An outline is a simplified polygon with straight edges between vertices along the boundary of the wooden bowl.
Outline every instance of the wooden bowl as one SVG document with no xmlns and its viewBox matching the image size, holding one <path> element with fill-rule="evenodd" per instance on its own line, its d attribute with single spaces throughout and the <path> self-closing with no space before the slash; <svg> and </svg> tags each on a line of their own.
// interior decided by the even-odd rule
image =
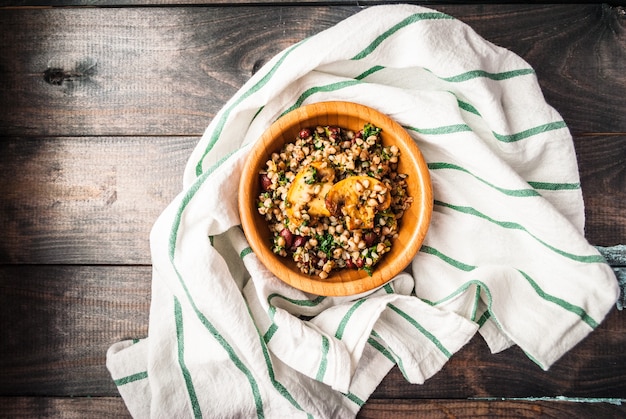
<svg viewBox="0 0 626 419">
<path fill-rule="evenodd" d="M 383 285 L 407 267 L 421 246 L 430 222 L 433 205 L 432 187 L 426 162 L 414 141 L 400 125 L 387 116 L 371 108 L 351 102 L 322 102 L 301 107 L 285 115 L 272 124 L 253 146 L 247 159 L 239 185 L 239 208 L 242 227 L 252 249 L 271 272 L 283 281 L 300 290 L 313 294 L 327 296 L 344 296 L 364 293 Z M 320 125 L 333 125 L 358 131 L 368 122 L 382 128 L 381 137 L 384 145 L 396 144 L 401 153 L 397 172 L 408 174 L 408 192 L 414 201 L 401 219 L 398 237 L 393 240 L 390 251 L 382 257 L 375 267 L 370 277 L 366 271 L 350 269 L 333 270 L 327 279 L 302 274 L 291 259 L 278 256 L 271 251 L 271 234 L 266 221 L 257 211 L 257 199 L 261 192 L 259 176 L 271 154 L 280 150 L 286 143 L 293 142 L 302 128 Z"/>
</svg>

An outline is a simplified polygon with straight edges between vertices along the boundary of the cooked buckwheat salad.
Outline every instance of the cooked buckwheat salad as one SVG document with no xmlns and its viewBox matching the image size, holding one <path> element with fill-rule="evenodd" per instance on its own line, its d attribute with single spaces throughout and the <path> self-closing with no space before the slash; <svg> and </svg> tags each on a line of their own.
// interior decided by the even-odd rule
<svg viewBox="0 0 626 419">
<path fill-rule="evenodd" d="M 292 258 L 303 273 L 326 279 L 334 269 L 363 269 L 371 275 L 377 262 L 391 249 L 393 239 L 397 237 L 400 220 L 413 199 L 407 193 L 406 175 L 397 172 L 400 153 L 397 146 L 384 146 L 381 139 L 381 129 L 369 123 L 357 131 L 335 126 L 321 126 L 302 128 L 295 139 L 273 154 L 259 174 L 262 191 L 258 199 L 258 211 L 267 220 L 272 236 L 272 251 L 280 256 Z"/>
</svg>

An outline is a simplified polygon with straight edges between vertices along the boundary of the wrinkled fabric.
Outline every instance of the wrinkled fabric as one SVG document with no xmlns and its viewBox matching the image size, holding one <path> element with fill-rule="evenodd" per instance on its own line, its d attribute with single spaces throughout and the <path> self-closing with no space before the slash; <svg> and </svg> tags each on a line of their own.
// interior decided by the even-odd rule
<svg viewBox="0 0 626 419">
<path fill-rule="evenodd" d="M 107 367 L 133 417 L 202 417 L 353 418 L 389 370 L 396 364 L 409 383 L 422 383 L 437 372 L 464 345 L 478 333 L 495 353 L 516 344 L 541 368 L 546 369 L 600 324 L 618 297 L 617 281 L 603 258 L 584 238 L 584 209 L 571 133 L 560 115 L 543 98 L 534 70 L 520 57 L 481 38 L 470 27 L 453 17 L 419 6 L 389 5 L 369 7 L 332 27 L 294 45 L 274 57 L 230 99 L 212 121 L 190 157 L 184 173 L 182 190 L 155 222 L 150 238 L 153 265 L 152 294 L 148 337 L 115 343 L 107 353 Z M 416 141 L 428 164 L 434 188 L 434 214 L 424 244 L 406 271 L 368 295 L 335 298 L 310 295 L 290 287 L 273 276 L 251 250 L 239 225 L 236 190 L 249 148 L 276 118 L 304 104 L 332 100 L 354 101 L 375 108 L 399 122 Z"/>
</svg>

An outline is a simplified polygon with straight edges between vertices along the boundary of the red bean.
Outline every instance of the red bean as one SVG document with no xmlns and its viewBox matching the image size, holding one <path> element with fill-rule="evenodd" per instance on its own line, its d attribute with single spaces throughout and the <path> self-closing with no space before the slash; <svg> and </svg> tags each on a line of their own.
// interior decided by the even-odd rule
<svg viewBox="0 0 626 419">
<path fill-rule="evenodd" d="M 294 249 L 302 246 L 306 243 L 307 239 L 304 237 L 300 235 L 297 235 L 293 236 L 293 242 L 291 247 Z"/>
<path fill-rule="evenodd" d="M 367 246 L 367 247 L 371 247 L 377 240 L 378 237 L 377 236 L 374 232 L 367 232 L 364 236 L 364 240 Z"/>
<path fill-rule="evenodd" d="M 264 191 L 266 191 L 270 190 L 272 183 L 272 182 L 268 175 L 266 174 L 261 174 L 260 176 L 260 180 L 261 186 Z"/>
<path fill-rule="evenodd" d="M 357 268 L 361 269 L 364 265 L 364 259 L 362 258 L 360 258 L 356 260 L 356 264 Z"/>
<path fill-rule="evenodd" d="M 302 139 L 306 139 L 310 137 L 311 136 L 311 132 L 310 129 L 306 128 L 305 128 L 301 130 L 300 129 L 299 136 Z"/>
<path fill-rule="evenodd" d="M 355 269 L 356 267 L 355 263 L 350 259 L 346 260 L 346 267 L 350 269 Z"/>
<path fill-rule="evenodd" d="M 292 246 L 293 242 L 293 235 L 289 229 L 285 228 L 281 230 L 280 235 L 284 238 L 285 242 L 285 246 L 286 248 L 290 248 Z"/>
</svg>

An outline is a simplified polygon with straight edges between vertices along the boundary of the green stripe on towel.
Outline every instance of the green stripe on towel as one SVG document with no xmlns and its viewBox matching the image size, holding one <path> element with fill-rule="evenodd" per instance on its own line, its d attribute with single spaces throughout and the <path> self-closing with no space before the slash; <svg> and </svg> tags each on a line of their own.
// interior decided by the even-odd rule
<svg viewBox="0 0 626 419">
<path fill-rule="evenodd" d="M 263 339 L 265 343 L 269 343 L 269 342 L 272 338 L 278 329 L 278 326 L 274 323 L 272 323 L 266 332 L 263 336 Z"/>
<path fill-rule="evenodd" d="M 381 70 L 385 69 L 386 67 L 379 65 L 377 65 L 372 67 L 364 72 L 354 77 L 354 79 L 359 80 L 361 80 L 372 74 Z"/>
<path fill-rule="evenodd" d="M 338 339 L 342 339 L 345 328 L 354 312 L 367 300 L 361 299 L 354 304 L 352 306 L 344 316 L 341 321 L 334 336 Z"/>
<path fill-rule="evenodd" d="M 290 298 L 277 293 L 271 293 L 267 298 L 268 304 L 272 305 L 272 300 L 275 298 L 280 298 L 288 302 L 297 306 L 304 307 L 313 307 L 318 305 L 327 298 L 323 296 L 319 296 L 312 300 L 299 300 Z"/>
<path fill-rule="evenodd" d="M 419 252 L 430 254 L 435 256 L 439 258 L 450 265 L 460 270 L 467 272 L 474 270 L 477 267 L 467 264 L 463 263 L 445 255 L 434 248 L 426 245 L 422 245 Z"/>
<path fill-rule="evenodd" d="M 246 256 L 252 253 L 253 253 L 253 251 L 250 247 L 246 247 L 241 251 L 240 255 L 239 255 L 242 260 L 245 256 Z"/>
<path fill-rule="evenodd" d="M 232 101 L 229 107 L 225 111 L 220 114 L 220 117 L 208 143 L 201 157 L 196 164 L 196 175 L 200 176 L 203 172 L 202 166 L 204 159 L 214 146 L 218 140 L 225 125 L 233 109 L 250 96 L 261 89 L 271 78 L 293 50 L 304 43 L 308 39 L 305 39 L 287 49 L 270 70 L 258 82 L 236 99 Z"/>
<path fill-rule="evenodd" d="M 145 379 L 149 376 L 148 375 L 147 371 L 142 371 L 144 372 L 141 372 L 124 377 L 114 380 L 114 384 L 119 387 L 120 386 L 127 384 L 144 379 Z"/>
<path fill-rule="evenodd" d="M 466 124 L 454 124 L 445 126 L 430 128 L 420 128 L 409 126 L 404 126 L 405 129 L 416 132 L 420 134 L 429 135 L 439 135 L 455 133 L 460 132 L 471 132 L 472 128 Z"/>
<path fill-rule="evenodd" d="M 538 295 L 544 299 L 558 305 L 571 312 L 577 315 L 587 324 L 593 329 L 598 328 L 598 323 L 592 317 L 587 314 L 585 310 L 580 307 L 566 301 L 560 298 L 551 295 L 543 291 L 539 285 L 528 275 L 524 272 L 520 270 L 517 271 L 523 276 L 528 282 Z"/>
<path fill-rule="evenodd" d="M 518 269 L 516 269 L 536 293 L 540 297 L 544 300 L 554 304 L 578 316 L 593 329 L 598 326 L 598 322 L 590 316 L 583 308 L 565 300 L 545 292 L 529 275 Z M 498 322 L 492 311 L 492 295 L 487 285 L 479 280 L 472 280 L 463 284 L 458 288 L 447 296 L 435 302 L 428 301 L 423 299 L 427 304 L 435 306 L 443 303 L 466 291 L 472 284 L 480 287 L 481 291 L 484 291 L 487 298 L 488 311 L 490 312 L 490 316 L 498 323 Z M 449 265 L 466 272 L 472 271 L 478 267 L 466 264 L 454 259 L 431 247 L 427 246 L 422 246 L 420 252 L 432 255 L 437 257 Z M 486 319 L 481 318 L 477 321 L 481 326 Z"/>
<path fill-rule="evenodd" d="M 169 258 L 173 269 L 196 316 L 213 337 L 222 347 L 226 352 L 233 363 L 244 375 L 248 379 L 256 408 L 258 418 L 264 417 L 263 404 L 259 387 L 252 373 L 237 355 L 233 347 L 210 321 L 198 308 L 182 276 L 175 263 L 175 258 L 177 239 L 183 213 L 202 185 L 208 178 L 210 174 L 228 159 L 233 153 L 225 156 L 207 171 L 201 174 L 187 191 L 183 197 L 177 212 L 175 215 L 169 237 Z"/>
<path fill-rule="evenodd" d="M 184 334 L 182 310 L 179 300 L 174 296 L 174 314 L 176 329 L 177 352 L 179 365 L 184 379 L 187 392 L 195 418 L 202 418 L 202 414 L 195 389 L 190 372 L 185 362 L 184 347 L 185 349 L 184 340 Z"/>
<path fill-rule="evenodd" d="M 365 402 L 354 394 L 349 392 L 349 393 L 342 394 L 346 397 L 346 398 L 353 402 L 360 407 L 362 407 L 365 403 Z"/>
<path fill-rule="evenodd" d="M 541 196 L 535 189 L 509 189 L 498 187 L 482 178 L 476 175 L 467 169 L 455 164 L 443 162 L 433 162 L 428 164 L 428 168 L 431 170 L 440 170 L 445 169 L 456 170 L 470 175 L 477 180 L 494 189 L 506 195 L 517 197 L 526 197 Z"/>
<path fill-rule="evenodd" d="M 435 345 L 443 355 L 449 358 L 452 356 L 452 353 L 446 349 L 444 345 L 430 332 L 426 329 L 420 324 L 412 317 L 403 311 L 393 304 L 389 303 L 387 305 L 391 310 L 395 312 L 403 318 L 410 324 L 414 327 Z"/>
<path fill-rule="evenodd" d="M 541 190 L 548 190 L 552 191 L 565 190 L 578 190 L 581 188 L 581 184 L 579 182 L 573 183 L 566 183 L 548 182 L 544 182 L 528 181 L 529 185 L 536 189 Z"/>
<path fill-rule="evenodd" d="M 541 244 L 547 248 L 562 256 L 575 261 L 583 263 L 605 263 L 604 258 L 600 255 L 576 255 L 565 251 L 547 243 L 531 233 L 521 224 L 514 222 L 497 220 L 471 207 L 455 205 L 436 200 L 435 199 L 434 204 L 440 206 L 448 208 L 462 213 L 480 218 L 506 229 L 517 230 L 524 232 Z"/>
<path fill-rule="evenodd" d="M 555 122 L 547 123 L 542 125 L 525 130 L 518 133 L 508 135 L 500 134 L 493 132 L 494 135 L 499 141 L 507 143 L 516 142 L 529 137 L 546 132 L 565 128 L 567 127 L 564 121 L 557 121 Z"/>
<path fill-rule="evenodd" d="M 299 97 L 294 104 L 283 112 L 280 116 L 281 117 L 294 110 L 300 107 L 306 99 L 315 94 L 321 92 L 330 92 L 340 90 L 344 88 L 351 87 L 360 84 L 361 82 L 357 80 L 347 80 L 329 84 L 312 87 L 304 91 Z"/>
<path fill-rule="evenodd" d="M 372 337 L 369 337 L 367 341 L 372 347 L 378 351 L 383 355 L 390 361 L 393 363 L 397 362 L 396 361 L 392 354 L 379 342 Z"/>
<path fill-rule="evenodd" d="M 329 340 L 325 335 L 320 338 L 322 339 L 321 344 L 322 356 L 319 368 L 316 376 L 316 380 L 322 381 L 326 371 L 328 362 L 327 358 L 330 346 Z"/>
<path fill-rule="evenodd" d="M 487 78 L 492 80 L 499 81 L 531 74 L 535 74 L 534 70 L 530 68 L 526 68 L 520 69 L 496 73 L 492 73 L 481 69 L 468 71 L 454 76 L 446 77 L 436 76 L 445 81 L 456 83 L 466 81 L 477 78 Z"/>
<path fill-rule="evenodd" d="M 270 354 L 263 335 L 262 337 L 259 330 L 255 323 L 255 327 L 257 334 L 260 338 L 260 344 L 268 372 L 268 375 L 273 386 L 278 392 L 283 397 L 294 407 L 298 410 L 304 412 L 304 410 L 291 394 L 285 386 L 280 382 L 276 378 L 274 369 Z M 247 302 L 246 301 L 246 306 L 249 314 L 252 318 L 252 313 Z M 313 419 L 313 417 L 310 413 L 306 412 L 308 419 Z"/>
<path fill-rule="evenodd" d="M 405 27 L 417 22 L 425 20 L 454 19 L 453 17 L 439 12 L 427 12 L 425 13 L 417 13 L 409 16 L 387 30 L 379 36 L 364 49 L 352 58 L 352 60 L 359 60 L 364 58 L 375 50 L 379 45 L 396 32 Z"/>
<path fill-rule="evenodd" d="M 461 100 L 457 98 L 457 104 L 459 108 L 466 111 L 482 117 L 482 116 L 476 108 L 471 104 L 467 102 Z M 452 92 L 451 92 L 451 93 L 455 94 Z"/>
</svg>

